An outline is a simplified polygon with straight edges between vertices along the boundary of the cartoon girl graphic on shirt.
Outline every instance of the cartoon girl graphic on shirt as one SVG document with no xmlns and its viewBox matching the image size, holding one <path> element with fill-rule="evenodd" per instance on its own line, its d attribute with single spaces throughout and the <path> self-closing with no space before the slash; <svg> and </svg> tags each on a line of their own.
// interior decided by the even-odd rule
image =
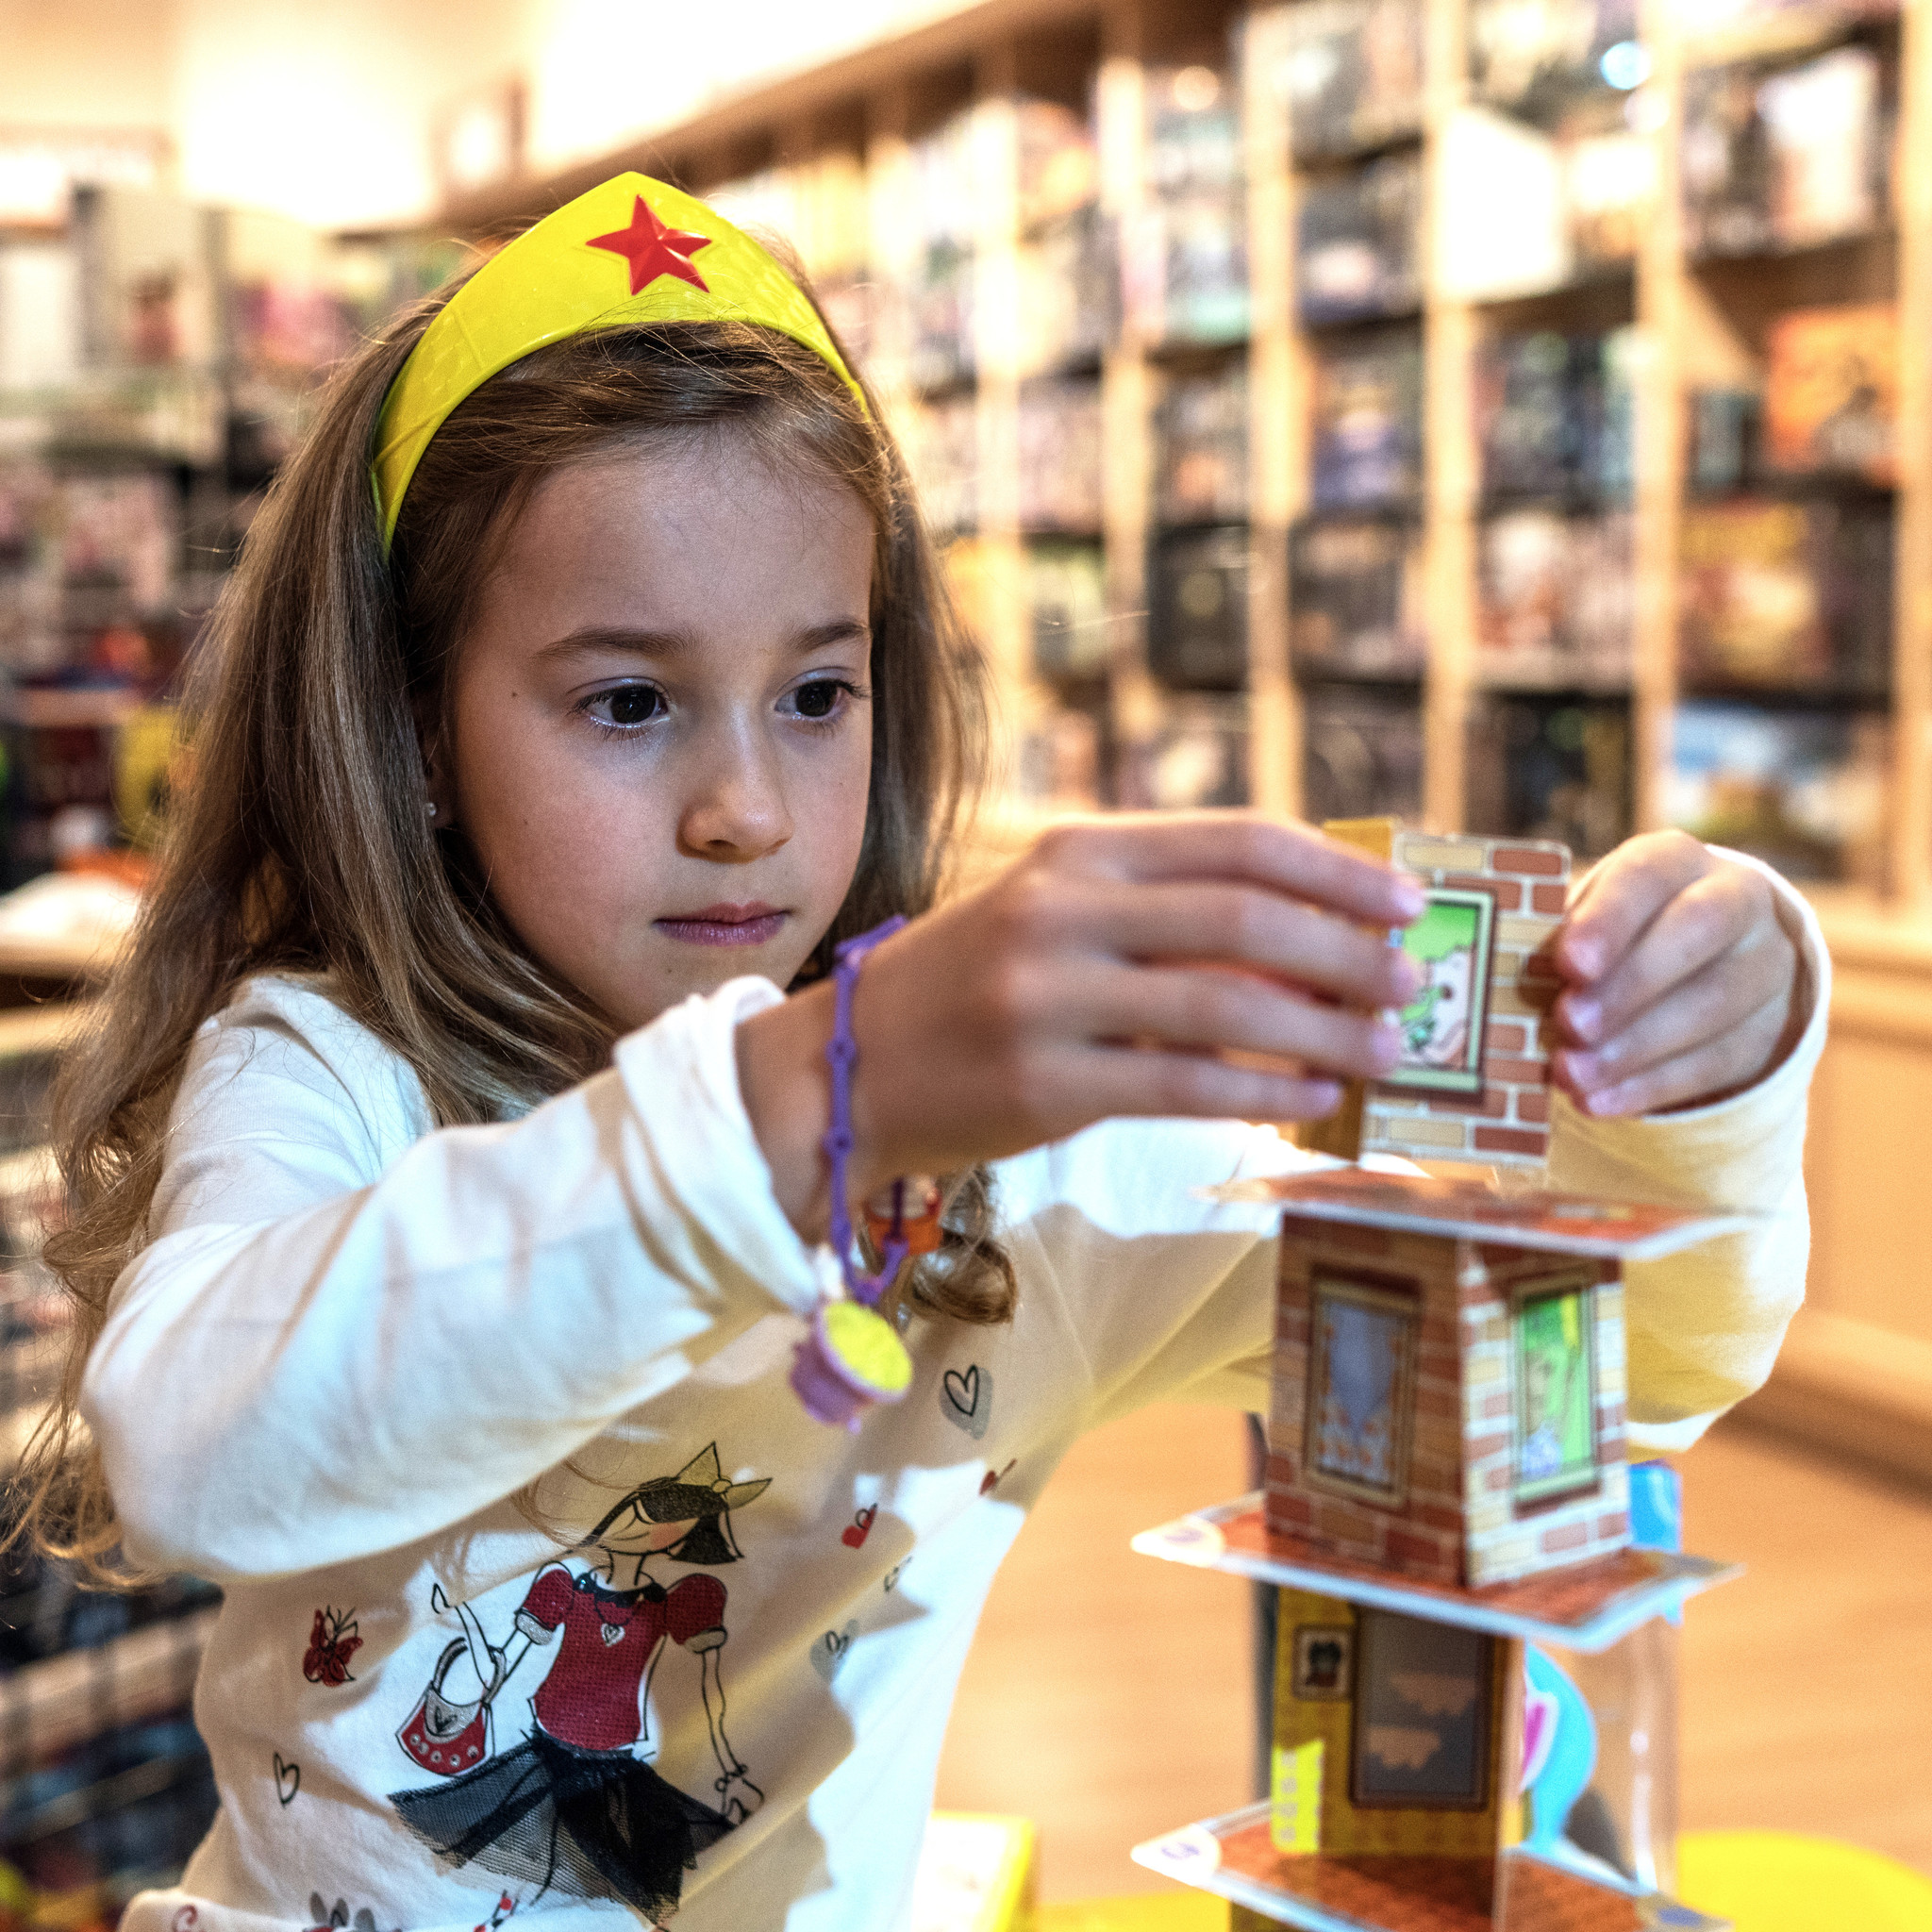
<svg viewBox="0 0 1932 1932">
<path fill-rule="evenodd" d="M 761 1495 L 771 1480 L 726 1481 L 713 1443 L 674 1476 L 655 1478 L 629 1491 L 599 1523 L 580 1545 L 600 1559 L 583 1574 L 556 1562 L 539 1572 L 514 1619 L 522 1647 L 492 1655 L 483 1680 L 500 1687 L 535 1646 L 561 1643 L 533 1703 L 535 1723 L 526 1740 L 442 1783 L 390 1794 L 406 1827 L 445 1860 L 585 1898 L 616 1898 L 659 1924 L 677 1909 L 683 1872 L 694 1866 L 696 1855 L 744 1821 L 763 1800 L 726 1739 L 720 1653 L 726 1640 L 724 1586 L 712 1574 L 686 1574 L 665 1587 L 648 1573 L 654 1557 L 710 1568 L 740 1560 L 728 1513 Z M 715 1807 L 675 1790 L 641 1757 L 651 1677 L 667 1639 L 696 1657 L 710 1740 L 719 1767 Z"/>
</svg>

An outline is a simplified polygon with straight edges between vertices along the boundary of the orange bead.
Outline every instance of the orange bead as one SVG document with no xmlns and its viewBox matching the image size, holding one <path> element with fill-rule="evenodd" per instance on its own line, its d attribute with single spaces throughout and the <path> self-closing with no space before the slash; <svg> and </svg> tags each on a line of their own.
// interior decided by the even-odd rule
<svg viewBox="0 0 1932 1932">
<path fill-rule="evenodd" d="M 906 1183 L 903 1224 L 900 1231 L 911 1257 L 938 1252 L 943 1239 L 940 1220 L 941 1198 L 938 1187 L 930 1183 L 914 1180 Z M 892 1192 L 890 1187 L 867 1201 L 863 1210 L 866 1232 L 874 1251 L 882 1253 L 892 1231 Z"/>
</svg>

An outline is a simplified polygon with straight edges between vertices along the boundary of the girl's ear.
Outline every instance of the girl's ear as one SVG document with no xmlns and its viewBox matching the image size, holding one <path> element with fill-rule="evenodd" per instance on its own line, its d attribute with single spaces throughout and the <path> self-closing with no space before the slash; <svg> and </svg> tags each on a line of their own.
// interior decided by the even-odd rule
<svg viewBox="0 0 1932 1932">
<path fill-rule="evenodd" d="M 432 831 L 447 830 L 456 824 L 455 791 L 443 749 L 445 737 L 440 707 L 425 695 L 412 700 L 412 709 L 424 771 L 425 815 Z"/>
</svg>

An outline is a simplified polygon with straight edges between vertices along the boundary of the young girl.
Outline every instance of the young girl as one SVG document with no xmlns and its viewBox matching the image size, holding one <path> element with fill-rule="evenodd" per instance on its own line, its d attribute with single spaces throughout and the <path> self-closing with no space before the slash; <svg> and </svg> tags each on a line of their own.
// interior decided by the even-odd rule
<svg viewBox="0 0 1932 1932">
<path fill-rule="evenodd" d="M 71 1072 L 62 1116 L 75 1215 L 57 1256 L 80 1314 L 64 1401 L 40 1458 L 42 1524 L 84 1549 L 219 1579 L 226 1594 L 196 1694 L 224 1803 L 179 1890 L 139 1897 L 131 1932 L 300 1926 L 314 1896 L 377 1928 L 623 1922 L 876 1932 L 902 1926 L 949 1702 L 987 1588 L 1028 1506 L 1075 1436 L 1147 1402 L 1183 1398 L 1264 1407 L 1274 1271 L 1268 1214 L 1204 1202 L 1201 1186 L 1297 1162 L 1266 1121 L 1331 1109 L 1341 1078 L 1386 1070 L 1413 972 L 1374 934 L 1421 910 L 1412 884 L 1304 830 L 1236 812 L 1063 827 L 988 885 L 938 905 L 935 891 L 981 745 L 977 693 L 894 444 L 810 304 L 773 258 L 688 196 L 625 175 L 556 213 L 343 372 L 249 538 L 197 708 L 197 775 L 97 1040 Z M 1804 1275 L 1799 1143 L 1825 960 L 1800 904 L 1760 870 L 1674 836 L 1636 841 L 1593 872 L 1564 928 L 1558 1183 L 1763 1209 L 1761 1230 L 1631 1274 L 1631 1399 L 1640 1439 L 1677 1446 L 1764 1376 Z M 848 1435 L 808 1414 L 790 1377 L 828 1278 L 831 946 L 902 913 L 856 985 L 849 1198 L 908 1174 L 944 1175 L 943 1240 L 897 1287 L 911 1386 Z"/>
</svg>

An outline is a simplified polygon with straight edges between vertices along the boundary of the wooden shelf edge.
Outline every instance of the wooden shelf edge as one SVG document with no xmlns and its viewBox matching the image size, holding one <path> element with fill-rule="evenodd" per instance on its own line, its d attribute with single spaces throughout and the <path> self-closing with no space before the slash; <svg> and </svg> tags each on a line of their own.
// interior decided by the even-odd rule
<svg viewBox="0 0 1932 1932">
<path fill-rule="evenodd" d="M 1770 1382 L 1736 1412 L 1738 1420 L 1840 1460 L 1848 1460 L 1932 1491 L 1932 1343 L 1854 1320 L 1807 1308 L 1794 1319 Z"/>
<path fill-rule="evenodd" d="M 1868 895 L 1834 888 L 1808 888 L 1804 892 L 1816 913 L 1835 966 L 1841 970 L 1932 975 L 1932 919 L 1901 908 L 1889 908 Z"/>
</svg>

